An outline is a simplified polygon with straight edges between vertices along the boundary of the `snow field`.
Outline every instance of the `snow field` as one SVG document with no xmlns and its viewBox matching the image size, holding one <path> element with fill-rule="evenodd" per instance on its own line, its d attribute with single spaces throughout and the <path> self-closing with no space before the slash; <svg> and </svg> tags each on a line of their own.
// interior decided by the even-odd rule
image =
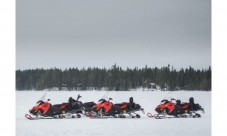
<svg viewBox="0 0 227 136">
<path fill-rule="evenodd" d="M 16 136 L 39 136 L 43 135 L 48 136 L 71 136 L 75 135 L 80 136 L 139 136 L 149 136 L 153 135 L 158 136 L 211 136 L 211 92 L 193 91 L 175 91 L 171 93 L 166 92 L 154 91 L 117 91 L 109 92 L 109 97 L 113 98 L 113 103 L 128 102 L 129 97 L 133 97 L 135 102 L 141 105 L 145 109 L 145 114 L 142 114 L 142 112 L 137 112 L 141 115 L 140 119 L 93 119 L 88 118 L 82 115 L 82 118 L 76 119 L 52 119 L 34 120 L 32 121 L 25 118 L 24 114 L 35 105 L 36 101 L 45 93 L 45 91 L 16 91 Z M 194 97 L 196 103 L 198 103 L 204 107 L 206 114 L 201 114 L 202 118 L 193 118 L 163 119 L 161 120 L 148 118 L 146 114 L 147 112 L 156 113 L 154 109 L 166 95 L 167 98 L 171 96 L 176 99 L 179 99 L 183 102 L 188 102 L 189 97 Z M 52 91 L 47 93 L 46 98 L 50 98 L 52 104 L 62 103 L 67 101 L 71 95 L 75 99 L 79 93 L 82 96 L 81 101 L 84 102 L 92 101 L 97 102 L 107 91 Z"/>
</svg>

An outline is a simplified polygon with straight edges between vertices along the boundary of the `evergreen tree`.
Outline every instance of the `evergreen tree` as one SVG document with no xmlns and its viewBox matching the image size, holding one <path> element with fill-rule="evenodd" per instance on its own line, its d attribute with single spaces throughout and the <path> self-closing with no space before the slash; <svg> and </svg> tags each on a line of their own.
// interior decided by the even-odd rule
<svg viewBox="0 0 227 136">
<path fill-rule="evenodd" d="M 49 69 L 41 69 L 17 70 L 16 73 L 16 90 L 38 90 L 58 88 L 60 90 L 92 90 L 90 89 L 100 90 L 104 88 L 111 91 L 112 90 L 118 91 L 119 90 L 128 90 L 140 88 L 148 88 L 150 89 L 159 86 L 163 90 L 178 90 L 182 89 L 187 90 L 211 90 L 211 66 L 207 69 L 197 70 L 191 67 L 184 69 L 183 68 L 178 71 L 173 68 L 174 67 L 170 68 L 170 65 L 160 68 L 150 68 L 146 66 L 140 69 L 136 67 L 132 69 L 128 68 L 124 70 L 120 67 L 115 64 L 109 69 L 103 68 L 92 68 L 90 67 L 86 69 L 71 68 L 63 70 L 55 68 Z"/>
</svg>

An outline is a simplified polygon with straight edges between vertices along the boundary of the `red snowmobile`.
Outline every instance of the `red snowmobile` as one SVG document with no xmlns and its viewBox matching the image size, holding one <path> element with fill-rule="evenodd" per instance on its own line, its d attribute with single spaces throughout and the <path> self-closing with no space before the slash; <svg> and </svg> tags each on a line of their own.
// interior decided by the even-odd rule
<svg viewBox="0 0 227 136">
<path fill-rule="evenodd" d="M 76 113 L 77 114 L 68 113 L 70 112 L 65 112 L 64 109 L 66 108 L 67 104 L 63 103 L 62 105 L 61 103 L 61 107 L 55 106 L 50 103 L 49 102 L 49 98 L 47 102 L 41 101 L 43 100 L 38 101 L 36 106 L 34 106 L 30 111 L 29 109 L 30 114 L 26 114 L 25 117 L 31 120 L 45 118 L 77 118 L 75 117 L 80 118 L 80 115 Z"/>
<path fill-rule="evenodd" d="M 98 101 L 99 103 L 93 106 L 92 111 L 93 112 L 87 112 L 87 116 L 93 118 L 104 118 L 111 117 L 111 116 L 116 118 L 120 117 L 118 118 L 122 118 L 124 117 L 122 113 L 122 109 L 117 106 L 116 106 L 111 102 L 109 101 L 113 99 L 112 98 L 107 99 L 109 100 L 101 99 Z"/>
<path fill-rule="evenodd" d="M 101 99 L 100 98 L 99 103 L 94 106 L 93 107 L 93 112 L 88 112 L 87 115 L 88 116 L 92 118 L 105 118 L 109 117 L 120 118 L 129 118 L 127 117 L 134 118 L 140 118 L 140 115 L 135 113 L 135 111 L 143 111 L 143 110 L 139 104 L 131 103 L 127 103 L 113 104 L 113 103 L 109 101 L 113 99 L 111 98 L 107 99 L 109 100 Z M 131 96 L 131 102 L 133 102 L 133 98 Z M 136 114 L 135 117 L 132 113 Z"/>
<path fill-rule="evenodd" d="M 71 97 L 69 98 L 69 102 L 67 103 L 65 103 L 53 105 L 49 102 L 49 98 L 46 102 L 44 102 L 45 96 L 46 95 L 44 95 L 41 100 L 38 101 L 36 106 L 34 106 L 30 111 L 29 109 L 30 114 L 26 114 L 25 117 L 32 120 L 34 119 L 49 118 L 79 118 L 82 116 L 78 113 L 86 113 L 84 112 L 96 104 L 93 102 L 83 103 L 80 101 L 77 100 L 81 97 L 79 94 L 76 101 Z"/>
<path fill-rule="evenodd" d="M 160 105 L 158 105 L 155 109 L 155 110 L 158 114 L 153 115 L 150 113 L 146 114 L 150 117 L 161 118 L 182 117 L 190 117 L 197 118 L 202 116 L 196 111 L 202 111 L 204 114 L 204 110 L 199 104 L 195 104 L 194 102 L 194 98 L 192 96 L 189 100 L 189 103 L 181 103 L 181 101 L 180 100 L 176 100 L 174 103 L 175 99 L 171 99 L 171 101 L 170 101 L 166 99 L 162 100 Z M 169 115 L 171 116 L 168 116 Z"/>
</svg>

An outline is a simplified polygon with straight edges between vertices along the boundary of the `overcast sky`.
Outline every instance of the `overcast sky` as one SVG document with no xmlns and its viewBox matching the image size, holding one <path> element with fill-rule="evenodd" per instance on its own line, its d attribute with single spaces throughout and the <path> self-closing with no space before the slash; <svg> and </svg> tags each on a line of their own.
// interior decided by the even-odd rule
<svg viewBox="0 0 227 136">
<path fill-rule="evenodd" d="M 172 65 L 177 69 L 191 66 L 198 69 L 208 68 L 211 64 L 211 0 L 17 0 L 16 5 L 16 69 L 51 68 L 55 67 L 64 69 L 71 67 L 103 67 L 110 68 L 115 62 L 118 66 L 134 68 L 136 65 L 140 68 L 145 66 L 146 64 L 150 67 L 158 67 L 167 66 L 168 64 Z"/>
</svg>

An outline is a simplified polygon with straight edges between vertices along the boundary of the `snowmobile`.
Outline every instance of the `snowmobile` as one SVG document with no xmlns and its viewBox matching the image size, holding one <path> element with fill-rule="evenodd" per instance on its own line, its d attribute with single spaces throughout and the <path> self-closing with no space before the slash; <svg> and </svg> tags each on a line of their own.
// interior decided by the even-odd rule
<svg viewBox="0 0 227 136">
<path fill-rule="evenodd" d="M 67 103 L 57 104 L 53 105 L 49 102 L 50 100 L 49 98 L 45 103 L 44 101 L 46 93 L 37 103 L 36 107 L 35 105 L 30 111 L 29 109 L 30 114 L 26 114 L 25 117 L 31 120 L 45 118 L 79 118 L 82 116 L 78 113 L 81 113 L 86 110 L 90 111 L 89 110 L 89 106 L 91 110 L 91 107 L 96 104 L 91 102 L 85 103 L 84 104 L 80 101 L 78 101 L 81 96 L 79 94 L 76 101 L 71 97 L 69 98 L 69 102 Z"/>
<path fill-rule="evenodd" d="M 129 100 L 129 102 L 125 102 L 116 104 L 113 105 L 120 107 L 123 111 L 123 113 L 129 114 L 130 116 L 135 117 L 131 114 L 135 114 L 136 119 L 137 118 L 140 118 L 140 115 L 134 112 L 141 111 L 142 111 L 143 115 L 144 113 L 144 109 L 138 104 L 134 103 L 133 98 L 134 97 L 130 97 Z"/>
<path fill-rule="evenodd" d="M 179 117 L 185 118 L 190 117 L 197 118 L 202 116 L 196 111 L 202 111 L 203 113 L 205 112 L 203 108 L 198 104 L 196 104 L 194 103 L 194 99 L 192 96 L 189 100 L 189 103 L 181 103 L 181 101 L 180 100 L 176 100 L 172 98 L 171 101 L 170 101 L 166 99 L 162 100 L 160 105 L 158 105 L 155 109 L 155 111 L 159 114 L 152 115 L 151 113 L 147 113 L 148 116 L 150 117 L 154 117 L 158 119 L 165 118 L 170 118 L 174 117 L 181 118 Z M 175 101 L 177 102 L 174 102 Z"/>
<path fill-rule="evenodd" d="M 59 107 L 51 104 L 50 102 L 49 104 L 49 98 L 47 102 L 41 101 L 43 100 L 38 101 L 36 106 L 34 106 L 30 111 L 29 109 L 30 114 L 26 114 L 25 117 L 31 120 L 37 119 L 52 118 L 58 119 L 65 118 L 78 118 L 82 117 L 78 114 L 76 113 L 66 112 L 61 108 L 64 107 L 66 107 L 66 104 L 62 104 L 62 107 Z"/>
<path fill-rule="evenodd" d="M 94 106 L 93 107 L 93 111 L 87 113 L 87 116 L 93 118 L 106 118 L 110 117 L 119 118 L 140 118 L 140 115 L 135 113 L 137 111 L 143 111 L 143 108 L 138 104 L 133 103 L 133 99 L 132 97 L 130 98 L 131 102 L 127 103 L 114 104 L 111 102 L 112 98 L 107 99 L 109 100 L 103 99 L 101 99 L 97 102 L 100 102 Z M 137 115 L 133 115 L 133 113 L 135 114 Z"/>
<path fill-rule="evenodd" d="M 80 94 L 78 95 L 76 100 L 71 97 L 69 98 L 68 103 L 57 104 L 53 106 L 60 108 L 63 111 L 67 113 L 68 112 L 75 113 L 79 113 L 84 114 L 85 112 L 89 112 L 93 109 L 91 108 L 97 103 L 91 102 L 87 102 L 83 103 L 80 101 L 78 100 L 83 96 L 80 96 Z"/>
</svg>

